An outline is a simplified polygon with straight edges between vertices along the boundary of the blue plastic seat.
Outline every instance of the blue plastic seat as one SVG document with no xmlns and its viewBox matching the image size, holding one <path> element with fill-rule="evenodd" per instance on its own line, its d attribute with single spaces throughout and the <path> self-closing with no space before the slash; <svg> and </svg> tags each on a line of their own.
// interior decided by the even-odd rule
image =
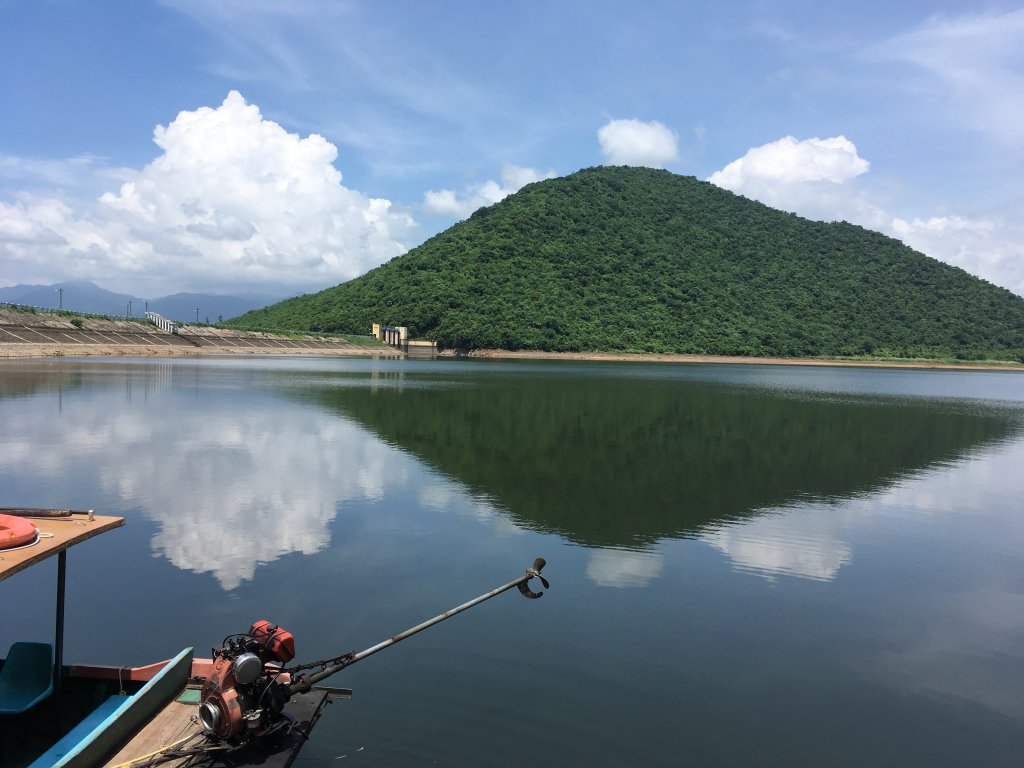
<svg viewBox="0 0 1024 768">
<path fill-rule="evenodd" d="M 53 648 L 49 643 L 27 642 L 17 642 L 12 645 L 5 662 L 0 672 L 0 714 L 16 714 L 26 711 L 50 695 L 53 690 Z"/>
</svg>

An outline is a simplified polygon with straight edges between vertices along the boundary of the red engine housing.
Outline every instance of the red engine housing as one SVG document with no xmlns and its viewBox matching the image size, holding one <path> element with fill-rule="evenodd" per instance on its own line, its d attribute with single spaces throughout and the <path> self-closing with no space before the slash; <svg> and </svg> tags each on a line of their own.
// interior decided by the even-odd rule
<svg viewBox="0 0 1024 768">
<path fill-rule="evenodd" d="M 277 661 L 283 664 L 292 660 L 295 656 L 295 646 L 293 634 L 266 620 L 260 620 L 251 625 L 248 634 L 258 641 L 267 654 L 267 658 L 260 653 L 261 659 L 265 662 L 271 660 Z"/>
<path fill-rule="evenodd" d="M 210 732 L 223 739 L 232 739 L 245 731 L 243 700 L 240 700 L 232 670 L 234 659 L 227 656 L 219 656 L 214 659 L 214 665 L 210 676 L 203 688 L 202 695 L 203 703 L 200 708 L 200 717 L 204 727 Z"/>
<path fill-rule="evenodd" d="M 213 668 L 202 690 L 203 702 L 200 706 L 200 719 L 206 731 L 226 740 L 244 738 L 263 732 L 276 717 L 283 702 L 278 702 L 276 697 L 266 695 L 267 688 L 278 689 L 280 666 L 292 660 L 295 655 L 294 636 L 266 619 L 253 623 L 246 635 L 234 635 L 220 648 L 214 650 Z M 257 664 L 254 654 L 263 666 L 262 672 L 254 673 L 251 665 Z M 236 662 L 247 671 L 239 673 Z M 236 679 L 236 673 L 242 677 L 243 683 Z"/>
</svg>

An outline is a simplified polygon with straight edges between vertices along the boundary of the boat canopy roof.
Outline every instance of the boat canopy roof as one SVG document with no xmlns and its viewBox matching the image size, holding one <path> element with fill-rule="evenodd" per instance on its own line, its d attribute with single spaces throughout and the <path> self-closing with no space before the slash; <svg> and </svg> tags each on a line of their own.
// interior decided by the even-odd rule
<svg viewBox="0 0 1024 768">
<path fill-rule="evenodd" d="M 62 552 L 79 543 L 123 525 L 124 517 L 95 515 L 91 512 L 74 512 L 67 510 L 29 510 L 17 509 L 20 514 L 28 517 L 38 530 L 40 534 L 35 543 L 12 549 L 0 549 L 0 581 Z M 0 514 L 9 514 L 13 509 L 0 507 Z M 62 511 L 64 516 L 49 516 Z M 30 514 L 33 512 L 39 513 L 38 517 Z"/>
</svg>

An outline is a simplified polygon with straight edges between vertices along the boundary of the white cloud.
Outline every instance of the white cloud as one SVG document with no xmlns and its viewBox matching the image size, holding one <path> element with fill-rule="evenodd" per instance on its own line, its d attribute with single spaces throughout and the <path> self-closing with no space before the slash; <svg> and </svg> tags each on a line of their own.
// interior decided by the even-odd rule
<svg viewBox="0 0 1024 768">
<path fill-rule="evenodd" d="M 732 162 L 709 178 L 712 183 L 734 191 L 771 185 L 823 181 L 842 183 L 869 171 L 869 163 L 858 155 L 856 146 L 844 136 L 823 139 L 813 138 L 801 141 L 791 136 L 787 136 L 777 141 L 750 149 L 743 157 Z"/>
<path fill-rule="evenodd" d="M 458 200 L 454 190 L 444 189 L 439 191 L 429 190 L 424 194 L 424 207 L 430 213 L 458 217 L 464 217 L 469 214 L 464 211 L 469 206 Z"/>
<path fill-rule="evenodd" d="M 428 213 L 459 218 L 465 218 L 481 207 L 491 205 L 518 191 L 527 184 L 555 177 L 555 172 L 551 170 L 544 172 L 529 167 L 521 167 L 506 163 L 502 170 L 501 182 L 490 180 L 466 188 L 461 197 L 452 189 L 430 190 L 424 193 L 423 207 Z"/>
<path fill-rule="evenodd" d="M 92 174 L 97 167 L 103 166 L 103 159 L 90 155 L 83 155 L 61 159 L 49 159 L 29 158 L 0 154 L 0 179 L 7 179 L 19 182 L 40 183 L 65 187 L 76 185 L 83 174 Z"/>
<path fill-rule="evenodd" d="M 170 125 L 156 127 L 153 140 L 163 152 L 142 170 L 132 173 L 117 192 L 105 192 L 97 203 L 77 210 L 58 200 L 23 194 L 0 208 L 0 257 L 9 271 L 28 282 L 78 277 L 96 279 L 108 287 L 151 293 L 195 288 L 232 290 L 261 289 L 284 291 L 325 287 L 353 277 L 405 251 L 402 240 L 415 224 L 409 215 L 394 210 L 388 200 L 370 198 L 341 184 L 342 174 L 333 166 L 338 150 L 318 134 L 302 138 L 263 118 L 259 109 L 233 90 L 219 107 L 182 111 Z"/>
<path fill-rule="evenodd" d="M 645 122 L 633 119 L 614 120 L 612 119 L 598 130 L 598 137 L 603 157 L 608 164 L 661 168 L 678 158 L 677 135 L 658 121 Z"/>
<path fill-rule="evenodd" d="M 963 122 L 1019 154 L 1024 146 L 1024 12 L 1023 8 L 1003 14 L 988 14 L 951 18 L 935 18 L 913 32 L 896 37 L 870 51 L 885 58 L 908 61 L 933 76 L 932 92 L 947 105 L 949 119 Z"/>
<path fill-rule="evenodd" d="M 808 218 L 830 221 L 845 220 L 878 230 L 885 230 L 890 219 L 883 210 L 871 203 L 859 189 L 847 183 L 866 173 L 870 167 L 868 161 L 860 157 L 853 142 L 843 136 L 802 140 L 787 136 L 774 142 L 749 149 L 744 156 L 731 162 L 708 178 L 711 183 L 778 209 L 793 212 Z"/>
<path fill-rule="evenodd" d="M 892 219 L 890 232 L 913 248 L 1024 296 L 1024 211 L 1015 216 L 994 216 L 982 219 L 974 219 L 955 215 L 938 217 L 905 219 L 897 217 Z"/>
<path fill-rule="evenodd" d="M 1012 211 L 983 218 L 974 218 L 953 213 L 937 216 L 903 218 L 892 214 L 871 200 L 868 191 L 857 182 L 870 168 L 869 161 L 860 157 L 854 143 L 843 136 L 802 140 L 788 137 L 748 150 L 746 154 L 710 176 L 710 182 L 770 206 L 813 219 L 828 221 L 845 220 L 895 237 L 925 254 L 1020 294 L 1024 295 L 1024 218 Z"/>
</svg>

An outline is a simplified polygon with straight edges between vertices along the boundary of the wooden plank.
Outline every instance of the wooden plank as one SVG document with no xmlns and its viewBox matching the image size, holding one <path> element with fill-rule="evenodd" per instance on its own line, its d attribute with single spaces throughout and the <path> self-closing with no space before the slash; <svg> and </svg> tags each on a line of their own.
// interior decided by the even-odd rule
<svg viewBox="0 0 1024 768">
<path fill-rule="evenodd" d="M 0 582 L 10 576 L 88 539 L 123 525 L 124 517 L 90 515 L 90 513 L 81 513 L 65 518 L 31 518 L 32 522 L 39 530 L 41 534 L 52 534 L 49 536 L 41 537 L 35 545 L 13 550 L 0 550 Z"/>
<path fill-rule="evenodd" d="M 314 690 L 309 692 L 294 695 L 285 707 L 285 712 L 294 719 L 294 726 L 289 733 L 277 735 L 265 741 L 260 740 L 228 754 L 215 752 L 207 756 L 188 756 L 160 763 L 168 768 L 190 768 L 228 766 L 239 768 L 254 766 L 261 768 L 288 768 L 293 765 L 314 726 L 320 717 L 328 697 L 327 692 Z M 149 725 L 129 744 L 105 765 L 111 768 L 129 760 L 136 760 L 177 742 L 199 731 L 198 726 L 191 724 L 191 716 L 197 712 L 196 704 L 186 705 L 175 701 L 170 703 L 158 717 L 167 719 L 158 724 Z M 205 742 L 198 738 L 185 743 L 185 747 L 199 746 Z M 182 717 L 188 718 L 188 724 L 182 722 Z"/>
<path fill-rule="evenodd" d="M 187 648 L 166 665 L 164 669 L 123 705 L 100 724 L 74 749 L 66 754 L 56 765 L 62 768 L 92 768 L 101 762 L 107 755 L 116 750 L 162 710 L 168 701 L 172 700 L 185 686 L 191 667 L 193 648 Z"/>
<path fill-rule="evenodd" d="M 186 704 L 172 700 L 126 745 L 107 762 L 106 766 L 115 766 L 131 760 L 137 760 L 172 745 L 176 745 L 184 739 L 202 733 L 199 724 L 192 721 L 192 717 L 197 711 L 196 704 Z M 182 761 L 164 763 L 169 766 L 180 765 Z"/>
</svg>

